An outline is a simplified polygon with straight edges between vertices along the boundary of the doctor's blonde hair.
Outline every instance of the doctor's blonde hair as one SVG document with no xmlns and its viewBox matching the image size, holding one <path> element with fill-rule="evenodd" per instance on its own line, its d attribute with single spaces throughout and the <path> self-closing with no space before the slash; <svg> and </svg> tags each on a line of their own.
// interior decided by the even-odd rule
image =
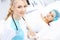
<svg viewBox="0 0 60 40">
<path fill-rule="evenodd" d="M 16 3 L 14 2 L 19 0 L 11 0 L 10 8 L 8 12 L 7 17 L 4 19 L 7 20 L 9 16 L 12 16 L 13 12 L 13 5 Z M 26 2 L 27 5 L 27 1 L 25 0 L 20 0 Z"/>
</svg>

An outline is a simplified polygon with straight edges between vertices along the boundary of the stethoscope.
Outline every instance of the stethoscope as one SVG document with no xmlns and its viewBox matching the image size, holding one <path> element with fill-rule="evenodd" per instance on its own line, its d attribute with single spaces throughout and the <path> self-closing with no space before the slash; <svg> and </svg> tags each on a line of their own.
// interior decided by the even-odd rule
<svg viewBox="0 0 60 40">
<path fill-rule="evenodd" d="M 16 28 L 17 32 L 18 31 L 18 27 L 13 17 L 13 13 L 12 15 L 12 19 Z M 22 17 L 24 21 L 26 20 Z"/>
<path fill-rule="evenodd" d="M 13 17 L 13 13 L 12 15 L 12 19 L 16 28 L 17 32 L 18 31 L 18 27 Z M 24 21 L 26 20 L 22 17 Z M 28 26 L 27 29 L 28 30 L 29 30 Z M 29 37 L 28 36 L 28 38 L 29 38 Z M 34 39 L 35 39 L 35 38 L 34 37 Z"/>
<path fill-rule="evenodd" d="M 13 14 L 12 14 L 12 20 L 13 20 L 14 24 L 15 25 L 16 29 L 18 31 L 18 27 L 13 17 Z M 28 25 L 26 28 L 29 31 Z M 21 18 L 25 21 L 24 17 Z M 36 32 L 37 34 L 38 32 Z M 25 22 L 25 23 L 27 23 Z"/>
<path fill-rule="evenodd" d="M 18 30 L 18 28 L 16 23 L 13 17 L 13 13 L 12 15 L 12 19 L 16 28 L 17 32 Z"/>
</svg>

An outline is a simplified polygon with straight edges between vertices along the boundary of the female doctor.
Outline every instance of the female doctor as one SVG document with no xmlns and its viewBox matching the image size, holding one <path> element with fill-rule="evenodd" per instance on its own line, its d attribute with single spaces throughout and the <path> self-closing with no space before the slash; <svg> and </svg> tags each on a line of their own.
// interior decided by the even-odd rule
<svg viewBox="0 0 60 40">
<path fill-rule="evenodd" d="M 27 4 L 26 0 L 11 0 L 11 5 L 7 16 L 6 19 L 1 21 L 0 26 L 0 40 L 25 40 L 25 36 L 24 38 L 25 34 L 23 33 L 27 31 L 23 31 L 25 30 L 25 26 L 24 21 L 22 18 L 24 15 L 26 11 Z"/>
</svg>

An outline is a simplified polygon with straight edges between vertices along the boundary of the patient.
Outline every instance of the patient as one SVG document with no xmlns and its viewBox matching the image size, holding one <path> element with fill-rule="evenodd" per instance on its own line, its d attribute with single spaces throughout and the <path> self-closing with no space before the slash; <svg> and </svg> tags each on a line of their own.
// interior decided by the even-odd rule
<svg viewBox="0 0 60 40">
<path fill-rule="evenodd" d="M 60 16 L 59 12 L 58 11 L 54 9 L 54 10 L 51 11 L 47 14 L 45 14 L 47 15 L 41 18 L 49 25 L 50 22 L 58 20 L 58 19 Z"/>
<path fill-rule="evenodd" d="M 60 22 L 60 21 L 57 21 L 60 19 L 60 15 L 58 11 L 54 9 L 48 13 L 44 14 L 46 15 L 41 15 L 42 19 L 43 20 L 39 20 L 41 21 L 36 25 L 36 27 L 40 27 L 39 30 L 38 34 L 40 38 L 40 40 L 57 40 L 60 36 L 60 28 L 59 30 L 60 27 L 58 23 Z"/>
<path fill-rule="evenodd" d="M 44 16 L 44 15 L 41 15 L 41 17 L 40 17 L 39 13 L 42 11 L 36 12 L 36 11 L 32 13 L 31 13 L 28 15 L 28 19 L 27 20 L 28 20 L 28 22 L 30 24 L 31 27 L 34 32 L 37 32 L 38 34 L 37 35 L 40 36 L 40 40 L 50 40 L 50 39 L 53 40 L 56 39 L 58 36 L 57 35 L 59 35 L 59 32 L 60 30 L 58 29 L 59 28 L 55 23 L 52 22 L 55 22 L 58 21 L 60 17 L 59 17 L 59 12 L 58 13 L 60 7 L 59 7 L 60 4 L 59 4 L 60 2 L 53 3 L 54 4 L 54 6 L 51 4 L 51 5 L 46 6 L 45 8 L 42 9 L 45 11 L 43 14 L 45 14 L 46 10 L 48 13 Z M 57 9 L 57 10 L 54 10 Z M 52 10 L 52 9 L 54 9 Z M 35 13 L 37 13 L 35 14 Z M 43 17 L 41 18 L 41 17 Z M 53 6 L 53 7 L 52 7 Z M 44 10 L 45 9 L 45 10 Z M 57 11 L 58 10 L 58 11 Z M 48 11 L 49 11 L 49 12 Z M 38 15 L 37 14 L 38 14 Z M 40 18 L 39 18 L 40 17 Z M 51 23 L 52 23 L 52 24 Z M 54 25 L 53 24 L 54 24 Z M 56 26 L 55 26 L 56 25 Z M 59 30 L 59 31 L 58 30 Z M 58 39 L 57 40 L 58 40 Z"/>
</svg>

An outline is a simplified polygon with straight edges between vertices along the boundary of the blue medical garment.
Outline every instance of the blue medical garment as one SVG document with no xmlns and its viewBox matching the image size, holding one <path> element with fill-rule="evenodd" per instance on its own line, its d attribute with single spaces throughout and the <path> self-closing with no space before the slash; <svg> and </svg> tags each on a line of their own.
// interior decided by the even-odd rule
<svg viewBox="0 0 60 40">
<path fill-rule="evenodd" d="M 51 10 L 55 12 L 56 16 L 54 17 L 54 21 L 56 21 L 60 18 L 60 14 L 57 10 L 53 9 L 55 10 Z"/>
<path fill-rule="evenodd" d="M 11 26 L 16 32 L 15 38 L 14 36 L 12 39 L 13 40 L 24 40 L 24 33 L 21 28 L 19 22 L 16 20 L 15 20 L 18 30 L 17 30 L 15 25 L 13 21 L 12 19 Z"/>
</svg>

